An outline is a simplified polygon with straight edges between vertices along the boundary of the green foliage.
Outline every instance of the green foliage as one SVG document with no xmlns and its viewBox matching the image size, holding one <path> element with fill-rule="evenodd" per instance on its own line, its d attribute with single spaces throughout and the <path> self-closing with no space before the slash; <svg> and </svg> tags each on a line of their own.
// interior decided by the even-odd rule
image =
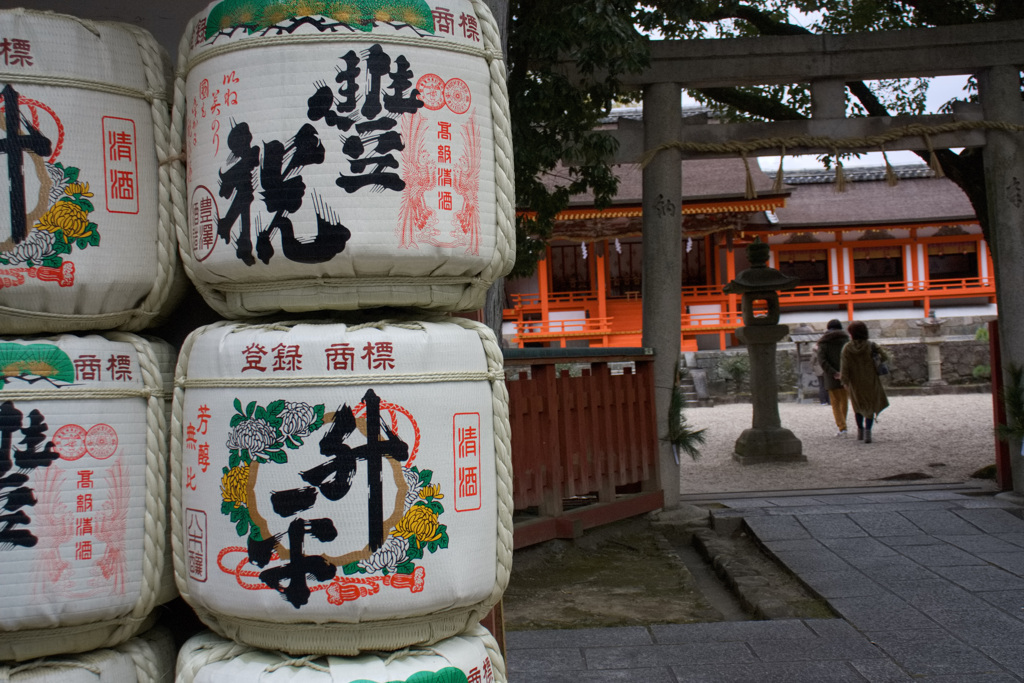
<svg viewBox="0 0 1024 683">
<path fill-rule="evenodd" d="M 700 447 L 706 443 L 707 436 L 706 429 L 694 430 L 684 413 L 685 401 L 681 387 L 677 384 L 673 388 L 670 403 L 668 425 L 668 439 L 678 452 L 686 453 L 694 460 L 700 459 Z"/>
<path fill-rule="evenodd" d="M 745 379 L 750 374 L 750 363 L 748 354 L 738 353 L 723 356 L 719 362 L 718 369 L 719 374 L 725 379 L 735 382 L 737 389 L 742 385 Z"/>
<path fill-rule="evenodd" d="M 991 377 L 991 369 L 990 365 L 984 364 L 979 364 L 972 369 L 972 376 L 976 379 L 980 379 L 989 380 Z"/>
<path fill-rule="evenodd" d="M 989 331 L 987 326 L 980 326 L 976 331 L 975 336 L 975 340 L 987 342 L 989 341 Z"/>
<path fill-rule="evenodd" d="M 631 96 L 620 87 L 619 75 L 644 68 L 648 62 L 647 39 L 636 30 L 631 16 L 636 5 L 622 0 L 606 0 L 584 3 L 552 3 L 535 0 L 510 1 L 511 24 L 508 54 L 510 110 L 515 151 L 516 204 L 533 213 L 517 218 L 517 262 L 512 276 L 531 275 L 552 233 L 556 213 L 567 207 L 571 196 L 591 191 L 598 206 L 607 206 L 617 192 L 617 179 L 606 161 L 615 150 L 614 140 L 595 130 L 601 118 L 608 114 L 614 101 Z M 569 79 L 557 66 L 572 55 L 583 78 L 577 82 Z"/>
</svg>

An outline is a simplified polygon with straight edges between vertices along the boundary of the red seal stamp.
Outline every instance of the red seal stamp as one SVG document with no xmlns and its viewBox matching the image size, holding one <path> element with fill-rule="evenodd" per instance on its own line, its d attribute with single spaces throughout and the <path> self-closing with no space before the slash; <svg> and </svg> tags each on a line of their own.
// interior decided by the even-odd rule
<svg viewBox="0 0 1024 683">
<path fill-rule="evenodd" d="M 417 80 L 416 88 L 422 101 L 427 109 L 435 111 L 440 109 L 445 105 L 444 91 L 445 81 L 435 74 L 425 74 Z"/>
<path fill-rule="evenodd" d="M 463 114 L 470 108 L 471 102 L 471 93 L 469 87 L 466 82 L 458 78 L 452 78 L 445 83 L 444 90 L 444 95 L 445 103 L 452 112 L 456 114 Z"/>
<path fill-rule="evenodd" d="M 113 455 L 117 448 L 118 444 L 118 438 L 115 430 L 111 426 L 101 423 L 95 425 L 89 429 L 85 436 L 85 445 L 86 449 L 91 456 L 97 459 L 105 459 Z"/>
<path fill-rule="evenodd" d="M 82 457 L 86 452 L 86 445 L 85 441 L 87 432 L 84 428 L 76 424 L 69 424 L 59 428 L 54 434 L 53 439 L 54 445 L 61 458 L 68 461 L 73 461 Z"/>
</svg>

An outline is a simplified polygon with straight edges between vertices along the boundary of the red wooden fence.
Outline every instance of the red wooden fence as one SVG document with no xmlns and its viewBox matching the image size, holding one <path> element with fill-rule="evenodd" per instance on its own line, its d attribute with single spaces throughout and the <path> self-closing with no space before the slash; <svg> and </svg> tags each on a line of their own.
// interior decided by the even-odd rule
<svg viewBox="0 0 1024 683">
<path fill-rule="evenodd" d="M 519 548 L 553 538 L 574 538 L 589 528 L 660 508 L 664 499 L 657 483 L 658 451 L 653 393 L 653 353 L 647 349 L 587 349 L 507 349 L 505 353 L 509 395 L 515 508 L 516 512 L 515 547 Z M 613 374 L 610 363 L 632 363 L 619 374 Z M 572 376 L 566 365 L 583 366 L 580 376 Z"/>
</svg>

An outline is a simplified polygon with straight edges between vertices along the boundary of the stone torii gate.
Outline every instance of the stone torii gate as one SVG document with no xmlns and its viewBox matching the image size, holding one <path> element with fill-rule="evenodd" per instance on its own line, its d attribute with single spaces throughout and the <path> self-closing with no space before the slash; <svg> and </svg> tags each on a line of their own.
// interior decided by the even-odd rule
<svg viewBox="0 0 1024 683">
<path fill-rule="evenodd" d="M 643 172 L 643 346 L 655 348 L 655 401 L 660 442 L 660 478 L 667 508 L 679 505 L 679 469 L 666 438 L 675 367 L 680 352 L 681 278 L 681 159 L 699 156 L 747 156 L 868 151 L 915 150 L 955 147 L 983 147 L 996 284 L 1003 368 L 1015 363 L 1024 366 L 1024 339 L 1024 134 L 1024 116 L 1019 75 L 1024 59 L 1024 21 L 870 33 L 652 42 L 651 66 L 642 73 L 624 76 L 623 83 L 643 88 L 643 122 L 621 121 L 614 135 L 621 143 L 613 163 L 633 163 L 642 158 L 648 160 Z M 845 84 L 849 81 L 950 75 L 975 74 L 981 106 L 967 106 L 950 115 L 845 118 Z M 811 83 L 812 118 L 802 121 L 712 125 L 682 125 L 681 89 L 794 83 Z M 1010 444 L 1013 490 L 1024 494 L 1024 460 L 1019 442 Z"/>
</svg>

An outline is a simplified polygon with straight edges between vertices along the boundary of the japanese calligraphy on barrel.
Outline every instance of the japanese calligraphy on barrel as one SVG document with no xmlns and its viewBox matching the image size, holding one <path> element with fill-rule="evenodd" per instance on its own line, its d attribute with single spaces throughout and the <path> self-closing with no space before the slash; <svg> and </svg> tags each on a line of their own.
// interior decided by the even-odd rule
<svg viewBox="0 0 1024 683">
<path fill-rule="evenodd" d="M 515 248 L 510 128 L 500 43 L 493 19 L 482 0 L 371 2 L 336 0 L 284 3 L 273 0 L 219 0 L 194 18 L 181 42 L 174 114 L 174 144 L 188 158 L 187 168 L 176 176 L 175 196 L 181 253 L 188 273 L 209 304 L 227 318 L 250 317 L 279 311 L 346 310 L 386 306 L 408 306 L 444 310 L 473 310 L 482 306 L 489 283 L 511 270 Z"/>
<path fill-rule="evenodd" d="M 434 645 L 428 650 L 415 650 L 390 656 L 377 653 L 347 658 L 327 656 L 296 659 L 280 652 L 245 648 L 209 632 L 200 633 L 187 641 L 181 649 L 178 659 L 178 683 L 233 683 L 237 681 L 260 681 L 264 683 L 369 683 L 373 681 L 429 683 L 505 683 L 507 679 L 505 664 L 495 639 L 484 627 L 477 625 L 464 633 L 448 638 Z"/>
<path fill-rule="evenodd" d="M 511 559 L 511 483 L 507 401 L 500 350 L 488 328 L 464 319 L 443 319 L 349 325 L 339 323 L 254 325 L 221 323 L 194 331 L 183 347 L 177 368 L 172 436 L 172 500 L 175 574 L 180 592 L 207 625 L 220 634 L 254 647 L 298 653 L 350 655 L 367 650 L 393 650 L 454 635 L 477 623 L 499 599 L 507 583 Z"/>
<path fill-rule="evenodd" d="M 0 204 L 0 335 L 102 329 L 141 330 L 172 305 L 185 277 L 175 277 L 178 255 L 171 211 L 169 170 L 160 166 L 169 151 L 170 117 L 170 61 L 149 33 L 131 25 L 84 21 L 70 16 L 23 9 L 0 10 Z"/>
<path fill-rule="evenodd" d="M 117 645 L 150 625 L 154 606 L 175 597 L 167 552 L 167 427 L 162 373 L 151 342 L 127 333 L 83 336 L 62 335 L 54 338 L 0 340 L 0 567 L 0 660 L 22 661 L 38 657 L 87 651 Z"/>
</svg>

